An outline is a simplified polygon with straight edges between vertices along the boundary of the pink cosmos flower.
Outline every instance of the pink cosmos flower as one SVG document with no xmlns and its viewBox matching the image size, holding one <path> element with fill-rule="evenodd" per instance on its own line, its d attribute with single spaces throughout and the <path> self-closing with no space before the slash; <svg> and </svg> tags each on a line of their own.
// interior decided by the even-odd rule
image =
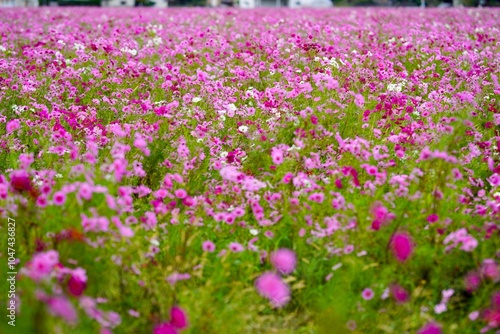
<svg viewBox="0 0 500 334">
<path fill-rule="evenodd" d="M 492 305 L 494 309 L 499 309 L 500 311 L 500 291 L 499 291 L 492 293 L 492 299 L 491 297 L 492 303 Z"/>
<path fill-rule="evenodd" d="M 274 164 L 277 165 L 281 165 L 279 164 L 283 163 L 283 152 L 281 149 L 273 148 L 271 152 L 271 156 Z"/>
<path fill-rule="evenodd" d="M 274 307 L 281 307 L 285 305 L 289 302 L 290 298 L 290 290 L 288 286 L 277 274 L 270 272 L 266 272 L 258 277 L 255 283 L 255 286 L 259 294 L 266 298 L 268 298 Z"/>
<path fill-rule="evenodd" d="M 406 262 L 413 252 L 413 244 L 410 236 L 406 233 L 402 233 L 398 232 L 393 235 L 390 246 L 392 251 L 394 255 L 398 261 L 402 262 Z"/>
<path fill-rule="evenodd" d="M 322 193 L 311 193 L 308 199 L 311 201 L 317 202 L 318 203 L 322 203 L 324 199 L 324 194 Z"/>
<path fill-rule="evenodd" d="M 244 248 L 241 244 L 236 242 L 233 242 L 229 244 L 229 249 L 233 252 L 241 252 L 245 249 Z"/>
<path fill-rule="evenodd" d="M 51 250 L 44 253 L 39 253 L 35 255 L 32 259 L 27 265 L 27 275 L 35 281 L 39 281 L 48 276 L 52 271 L 54 267 L 59 261 L 58 253 L 54 250 Z"/>
<path fill-rule="evenodd" d="M 435 304 L 434 311 L 436 314 L 440 314 L 446 311 L 447 309 L 447 305 L 441 302 L 442 303 L 440 303 L 436 305 Z"/>
<path fill-rule="evenodd" d="M 78 197 L 87 200 L 91 200 L 93 192 L 93 191 L 92 187 L 88 184 L 86 183 L 82 183 L 80 186 L 79 192 L 78 193 Z"/>
<path fill-rule="evenodd" d="M 242 175 L 243 174 L 239 172 L 236 167 L 231 166 L 227 166 L 220 169 L 220 174 L 223 179 L 234 182 L 237 182 Z"/>
<path fill-rule="evenodd" d="M 492 259 L 485 259 L 482 264 L 481 267 L 481 274 L 485 277 L 493 281 L 493 282 L 497 282 L 500 281 L 500 266 Z"/>
<path fill-rule="evenodd" d="M 500 309 L 486 309 L 483 313 L 482 317 L 484 321 L 488 323 L 488 326 L 493 328 L 498 327 L 500 326 Z"/>
<path fill-rule="evenodd" d="M 202 247 L 203 251 L 207 252 L 211 252 L 215 251 L 216 247 L 214 243 L 212 241 L 206 240 L 208 241 L 203 242 Z"/>
<path fill-rule="evenodd" d="M 141 219 L 149 228 L 153 228 L 157 223 L 157 217 L 155 213 L 150 211 L 148 211 L 144 213 L 144 217 L 141 218 Z"/>
<path fill-rule="evenodd" d="M 51 297 L 47 302 L 48 308 L 51 313 L 56 316 L 63 318 L 66 322 L 71 323 L 75 323 L 77 319 L 77 315 L 76 311 L 73 306 L 69 301 L 69 300 L 64 297 L 59 296 L 57 297 Z"/>
<path fill-rule="evenodd" d="M 81 296 L 86 287 L 86 282 L 82 280 L 77 276 L 73 276 L 69 279 L 68 284 L 68 289 L 70 293 L 74 296 Z"/>
<path fill-rule="evenodd" d="M 64 204 L 66 200 L 66 195 L 64 192 L 60 191 L 59 191 L 55 193 L 54 192 L 53 199 L 54 204 L 59 206 L 64 205 Z"/>
<path fill-rule="evenodd" d="M 379 230 L 381 226 L 386 224 L 393 220 L 396 216 L 388 210 L 381 202 L 377 201 L 372 204 L 371 210 L 370 210 L 373 217 L 372 225 L 372 229 L 375 230 Z"/>
<path fill-rule="evenodd" d="M 292 173 L 286 173 L 283 178 L 282 181 L 285 185 L 286 184 L 290 183 L 294 176 Z"/>
<path fill-rule="evenodd" d="M 12 188 L 17 191 L 30 191 L 32 188 L 32 182 L 28 172 L 27 172 L 23 170 L 19 170 L 21 171 L 16 171 L 11 174 L 11 179 L 10 183 Z"/>
<path fill-rule="evenodd" d="M 128 312 L 129 315 L 133 317 L 138 318 L 140 315 L 141 314 L 137 311 L 133 309 L 129 309 Z"/>
<path fill-rule="evenodd" d="M 8 134 L 20 128 L 20 123 L 19 119 L 15 119 L 8 121 L 6 127 L 7 134 Z"/>
<path fill-rule="evenodd" d="M 184 206 L 190 207 L 194 205 L 195 203 L 195 199 L 189 196 L 186 196 L 183 200 L 182 202 Z"/>
<path fill-rule="evenodd" d="M 471 312 L 468 316 L 468 318 L 472 321 L 474 321 L 478 319 L 480 314 L 480 312 L 478 311 L 475 311 Z"/>
<path fill-rule="evenodd" d="M 409 293 L 401 286 L 397 284 L 392 284 L 389 289 L 392 296 L 394 300 L 398 303 L 404 303 L 408 301 L 409 299 Z"/>
<path fill-rule="evenodd" d="M 432 223 L 434 223 L 438 221 L 439 220 L 439 216 L 436 214 L 432 214 L 427 217 L 427 222 Z"/>
<path fill-rule="evenodd" d="M 467 274 L 464 279 L 465 286 L 466 290 L 470 293 L 477 290 L 479 287 L 481 283 L 481 277 L 478 272 L 472 271 Z"/>
<path fill-rule="evenodd" d="M 284 274 L 288 274 L 292 273 L 295 269 L 297 260 L 294 252 L 289 249 L 284 248 L 278 250 L 271 253 L 271 262 L 275 269 Z"/>
<path fill-rule="evenodd" d="M 344 254 L 349 255 L 347 254 L 351 254 L 354 250 L 354 245 L 346 245 L 343 250 Z"/>
<path fill-rule="evenodd" d="M 174 193 L 176 197 L 180 199 L 184 199 L 187 195 L 187 192 L 183 189 L 176 189 Z"/>
<path fill-rule="evenodd" d="M 372 289 L 368 288 L 367 288 L 362 291 L 362 298 L 365 300 L 370 300 L 374 297 L 374 293 Z"/>
<path fill-rule="evenodd" d="M 174 272 L 166 278 L 166 280 L 169 284 L 174 285 L 179 281 L 188 280 L 191 278 L 191 275 L 187 273 L 180 273 Z"/>
</svg>

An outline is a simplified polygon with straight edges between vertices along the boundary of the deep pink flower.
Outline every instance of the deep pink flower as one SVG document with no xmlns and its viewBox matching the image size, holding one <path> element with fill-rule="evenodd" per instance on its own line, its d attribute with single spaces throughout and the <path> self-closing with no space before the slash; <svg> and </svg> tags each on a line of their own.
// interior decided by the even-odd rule
<svg viewBox="0 0 500 334">
<path fill-rule="evenodd" d="M 81 296 L 86 287 L 86 282 L 82 281 L 79 277 L 73 276 L 69 279 L 68 284 L 68 289 L 70 293 L 74 296 Z"/>
<path fill-rule="evenodd" d="M 184 206 L 190 207 L 194 205 L 195 204 L 195 200 L 191 197 L 190 196 L 186 196 L 182 201 L 183 205 L 186 205 Z"/>
<path fill-rule="evenodd" d="M 500 309 L 486 309 L 483 313 L 482 317 L 484 321 L 488 323 L 489 326 L 494 328 L 500 326 Z"/>
<path fill-rule="evenodd" d="M 170 324 L 174 327 L 181 330 L 187 328 L 188 325 L 188 321 L 186 313 L 180 308 L 176 306 L 173 306 L 170 312 Z"/>
<path fill-rule="evenodd" d="M 297 261 L 295 253 L 292 250 L 283 248 L 278 250 L 271 253 L 271 262 L 275 269 L 284 274 L 289 274 L 295 270 L 296 263 Z"/>
<path fill-rule="evenodd" d="M 153 334 L 177 334 L 177 332 L 175 328 L 169 323 L 161 323 L 163 324 L 156 325 L 153 330 Z"/>
<path fill-rule="evenodd" d="M 17 171 L 12 173 L 10 183 L 13 189 L 17 191 L 30 191 L 32 188 L 32 184 L 31 179 L 28 173 L 24 171 L 20 170 L 22 171 Z"/>
<path fill-rule="evenodd" d="M 274 307 L 281 307 L 285 305 L 289 302 L 290 298 L 290 290 L 288 286 L 277 274 L 270 272 L 266 272 L 257 279 L 255 283 L 256 288 L 259 294 L 269 299 Z"/>
<path fill-rule="evenodd" d="M 492 307 L 495 309 L 500 309 L 500 291 L 499 291 L 492 293 Z"/>
<path fill-rule="evenodd" d="M 439 220 L 439 216 L 436 214 L 432 214 L 427 217 L 427 222 L 432 223 L 434 223 L 438 221 Z"/>
<path fill-rule="evenodd" d="M 411 237 L 406 233 L 402 233 L 398 232 L 392 237 L 391 244 L 391 249 L 393 253 L 397 260 L 401 262 L 405 262 L 410 257 L 413 252 L 413 245 Z"/>
<path fill-rule="evenodd" d="M 286 184 L 290 183 L 294 176 L 292 173 L 286 173 L 283 178 L 282 181 L 282 182 Z"/>
<path fill-rule="evenodd" d="M 417 333 L 420 334 L 441 334 L 442 332 L 441 326 L 435 323 L 431 322 L 422 327 Z"/>
<path fill-rule="evenodd" d="M 394 284 L 390 286 L 390 292 L 394 300 L 398 303 L 404 303 L 408 301 L 409 299 L 409 294 L 404 288 L 397 284 Z"/>
</svg>

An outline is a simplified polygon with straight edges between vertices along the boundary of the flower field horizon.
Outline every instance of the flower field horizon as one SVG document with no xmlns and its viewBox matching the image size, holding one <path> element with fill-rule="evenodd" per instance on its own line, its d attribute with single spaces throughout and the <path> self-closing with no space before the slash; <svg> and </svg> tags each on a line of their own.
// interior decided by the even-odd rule
<svg viewBox="0 0 500 334">
<path fill-rule="evenodd" d="M 378 333 L 455 334 L 500 333 L 500 9 L 345 8 L 341 9 L 163 9 L 40 8 L 0 10 L 0 248 L 2 273 L 0 333 L 103 333 L 142 333 L 165 334 L 198 333 Z"/>
</svg>

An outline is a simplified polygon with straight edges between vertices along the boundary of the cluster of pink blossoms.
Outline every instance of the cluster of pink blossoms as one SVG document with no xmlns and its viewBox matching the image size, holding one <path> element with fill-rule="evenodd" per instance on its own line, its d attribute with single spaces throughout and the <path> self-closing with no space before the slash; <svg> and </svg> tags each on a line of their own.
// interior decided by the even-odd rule
<svg viewBox="0 0 500 334">
<path fill-rule="evenodd" d="M 172 10 L 73 8 L 50 9 L 0 9 L 0 219 L 15 218 L 18 225 L 15 262 L 23 279 L 19 279 L 20 319 L 75 332 L 99 328 L 105 333 L 137 331 L 174 334 L 184 330 L 215 332 L 243 332 L 251 328 L 264 328 L 260 322 L 315 327 L 316 314 L 343 299 L 348 330 L 375 331 L 371 318 L 402 319 L 389 330 L 424 334 L 445 333 L 461 327 L 486 333 L 499 330 L 500 141 L 499 12 L 491 8 L 444 11 L 402 8 L 309 10 L 260 9 L 245 11 L 232 8 Z M 228 329 L 212 318 L 217 314 L 246 313 Z M 42 320 L 23 316 L 44 307 L 50 315 Z M 275 249 L 284 244 L 293 245 L 293 249 Z M 294 312 L 298 320 L 290 320 L 287 311 Z M 301 255 L 299 271 L 295 251 Z M 274 270 L 262 270 L 270 262 Z"/>
</svg>

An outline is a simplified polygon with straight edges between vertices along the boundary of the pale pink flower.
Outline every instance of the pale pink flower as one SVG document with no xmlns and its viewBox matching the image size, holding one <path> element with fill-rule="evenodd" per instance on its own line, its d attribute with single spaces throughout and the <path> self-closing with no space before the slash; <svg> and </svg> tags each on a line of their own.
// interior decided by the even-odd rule
<svg viewBox="0 0 500 334">
<path fill-rule="evenodd" d="M 289 302 L 290 298 L 290 290 L 288 286 L 277 274 L 271 272 L 267 272 L 258 277 L 255 284 L 258 293 L 264 297 L 268 298 L 274 307 L 281 307 L 285 305 Z"/>
<path fill-rule="evenodd" d="M 436 314 L 440 314 L 446 311 L 447 309 L 447 308 L 446 304 L 442 303 L 440 303 L 436 305 L 435 304 L 434 311 Z"/>
<path fill-rule="evenodd" d="M 59 296 L 57 297 L 51 297 L 47 302 L 48 307 L 50 312 L 51 313 L 56 316 L 63 318 L 66 322 L 71 323 L 75 323 L 78 317 L 76 311 L 73 306 L 69 301 L 69 300 L 64 297 Z"/>
<path fill-rule="evenodd" d="M 245 249 L 244 248 L 241 244 L 236 242 L 233 242 L 229 244 L 229 249 L 233 252 L 241 252 Z"/>
<path fill-rule="evenodd" d="M 474 321 L 478 319 L 480 314 L 480 312 L 478 311 L 475 311 L 471 312 L 468 316 L 468 318 L 472 321 Z"/>
<path fill-rule="evenodd" d="M 208 241 L 203 242 L 202 247 L 203 251 L 207 252 L 211 252 L 215 251 L 216 247 L 214 243 L 212 241 L 206 240 Z"/>
<path fill-rule="evenodd" d="M 271 263 L 275 269 L 284 274 L 288 274 L 292 273 L 295 269 L 297 260 L 294 252 L 289 249 L 284 248 L 278 250 L 271 253 Z"/>
</svg>

